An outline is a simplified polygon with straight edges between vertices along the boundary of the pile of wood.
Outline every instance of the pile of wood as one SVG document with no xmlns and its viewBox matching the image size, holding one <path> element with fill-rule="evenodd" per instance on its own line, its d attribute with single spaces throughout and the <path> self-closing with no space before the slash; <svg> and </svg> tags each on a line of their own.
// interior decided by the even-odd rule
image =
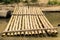
<svg viewBox="0 0 60 40">
<path fill-rule="evenodd" d="M 26 6 L 25 7 L 23 6 L 24 7 L 16 6 L 11 18 L 7 26 L 7 27 L 3 33 L 3 35 L 13 36 L 14 35 L 56 35 L 58 33 L 55 27 L 52 26 L 45 16 L 42 12 L 40 8 L 41 7 L 32 7 L 28 6 L 30 7 Z"/>
</svg>

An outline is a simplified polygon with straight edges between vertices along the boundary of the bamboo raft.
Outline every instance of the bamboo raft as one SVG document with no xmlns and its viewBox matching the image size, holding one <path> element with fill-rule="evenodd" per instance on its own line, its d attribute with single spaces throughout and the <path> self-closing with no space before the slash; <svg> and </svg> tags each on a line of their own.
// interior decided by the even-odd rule
<svg viewBox="0 0 60 40">
<path fill-rule="evenodd" d="M 2 34 L 3 35 L 13 36 L 14 35 L 37 35 L 35 34 L 42 35 L 48 35 L 46 34 L 51 35 L 56 35 L 58 33 L 55 26 L 54 28 L 49 21 L 47 19 L 41 10 L 40 7 L 29 7 L 27 6 L 23 7 L 25 6 L 22 7 L 16 6 L 11 18 L 6 28 Z"/>
</svg>

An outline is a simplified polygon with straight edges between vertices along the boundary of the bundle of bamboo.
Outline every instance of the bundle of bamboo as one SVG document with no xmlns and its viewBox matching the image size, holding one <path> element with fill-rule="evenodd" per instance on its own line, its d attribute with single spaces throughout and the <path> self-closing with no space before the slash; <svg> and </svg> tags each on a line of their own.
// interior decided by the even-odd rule
<svg viewBox="0 0 60 40">
<path fill-rule="evenodd" d="M 30 5 L 28 9 L 28 6 L 23 7 L 17 6 L 16 6 L 11 18 L 7 26 L 7 27 L 3 33 L 3 35 L 7 35 L 11 36 L 16 35 L 37 35 L 35 34 L 42 35 L 46 35 L 47 34 L 52 35 L 56 35 L 58 33 L 55 28 L 55 27 L 52 26 L 45 16 L 42 12 L 40 8 L 41 7 L 30 7 Z"/>
</svg>

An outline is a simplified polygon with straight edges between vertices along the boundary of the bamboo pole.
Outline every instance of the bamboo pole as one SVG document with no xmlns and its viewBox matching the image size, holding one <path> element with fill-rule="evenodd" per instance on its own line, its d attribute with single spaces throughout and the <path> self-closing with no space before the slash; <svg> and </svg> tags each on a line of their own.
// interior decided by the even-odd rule
<svg viewBox="0 0 60 40">
<path fill-rule="evenodd" d="M 54 28 L 51 24 L 47 19 L 44 14 L 42 12 L 41 10 L 41 12 L 44 16 L 43 16 L 46 22 L 50 27 L 50 28 Z M 56 29 L 52 30 L 51 31 L 52 34 L 56 34 L 57 33 Z"/>
<path fill-rule="evenodd" d="M 48 25 L 43 17 L 44 16 L 39 16 L 39 17 L 41 21 L 44 26 L 44 28 L 48 28 L 46 29 L 50 28 L 49 25 Z M 48 34 L 50 35 L 51 34 L 51 30 L 47 30 Z M 39 13 L 41 13 L 41 11 L 36 11 Z M 40 10 L 40 9 L 39 8 L 39 10 Z"/>
</svg>

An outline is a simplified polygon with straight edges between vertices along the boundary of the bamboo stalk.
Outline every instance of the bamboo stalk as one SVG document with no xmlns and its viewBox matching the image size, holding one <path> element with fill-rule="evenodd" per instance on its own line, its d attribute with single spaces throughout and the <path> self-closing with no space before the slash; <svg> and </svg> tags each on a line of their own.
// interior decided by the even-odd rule
<svg viewBox="0 0 60 40">
<path fill-rule="evenodd" d="M 1 32 L 5 35 L 7 32 L 7 35 L 21 35 L 21 34 L 25 35 L 23 34 L 27 35 L 40 34 L 46 34 L 46 32 L 45 32 L 46 30 L 49 35 L 52 34 L 56 34 L 57 32 L 55 28 L 55 27 L 52 26 L 45 16 L 42 12 L 40 8 L 41 7 L 30 7 L 28 8 L 27 6 L 23 7 L 16 6 L 11 18 L 7 26 L 7 27 L 4 32 Z M 16 15 L 15 16 L 15 14 L 16 14 Z"/>
<path fill-rule="evenodd" d="M 50 28 L 48 24 L 46 22 L 43 16 L 39 16 L 40 19 L 44 26 L 44 28 Z M 51 34 L 51 30 L 47 30 L 48 34 L 50 35 Z M 38 11 L 38 13 L 41 13 L 41 11 Z M 40 9 L 39 8 L 39 10 L 40 10 Z"/>
<path fill-rule="evenodd" d="M 9 30 L 6 31 L 12 31 L 13 26 L 12 28 L 14 20 L 14 19 L 13 17 L 10 27 L 9 25 Z M 7 35 L 13 35 L 13 33 L 7 33 Z"/>
<path fill-rule="evenodd" d="M 46 22 L 50 27 L 50 28 L 54 28 L 51 24 L 47 19 L 43 13 L 41 12 L 44 16 L 43 16 Z M 56 34 L 58 32 L 55 30 L 56 29 L 52 30 L 51 31 L 52 34 Z"/>
</svg>

